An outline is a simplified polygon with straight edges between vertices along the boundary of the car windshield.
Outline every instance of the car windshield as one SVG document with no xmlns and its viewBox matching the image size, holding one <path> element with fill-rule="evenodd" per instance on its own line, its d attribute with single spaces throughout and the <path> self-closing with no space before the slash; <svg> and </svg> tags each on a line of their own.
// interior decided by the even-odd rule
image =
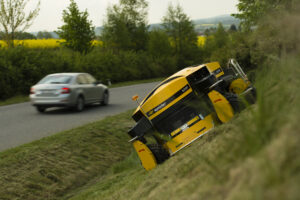
<svg viewBox="0 0 300 200">
<path fill-rule="evenodd" d="M 66 84 L 70 83 L 70 82 L 72 78 L 72 76 L 66 75 L 49 75 L 51 76 L 47 76 L 40 81 L 39 82 L 38 84 Z"/>
</svg>

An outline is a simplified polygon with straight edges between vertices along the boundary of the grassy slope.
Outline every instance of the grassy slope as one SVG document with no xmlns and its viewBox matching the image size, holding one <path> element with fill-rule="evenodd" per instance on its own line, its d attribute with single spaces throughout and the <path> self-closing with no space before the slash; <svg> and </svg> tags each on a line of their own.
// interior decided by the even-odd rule
<svg viewBox="0 0 300 200">
<path fill-rule="evenodd" d="M 130 145 L 127 141 L 128 137 L 125 133 L 133 123 L 130 119 L 131 111 L 117 116 L 107 118 L 99 122 L 89 124 L 82 127 L 60 133 L 53 136 L 0 153 L 0 200 L 9 199 L 60 199 L 90 181 L 95 177 L 100 177 L 106 174 L 111 165 L 123 159 L 130 154 Z"/>
<path fill-rule="evenodd" d="M 140 165 L 139 160 L 127 141 L 128 137 L 125 133 L 133 123 L 129 112 L 78 128 L 0 153 L 0 199 L 71 199 L 75 200 L 108 199 L 230 199 L 300 199 L 298 188 L 300 181 L 300 165 L 299 136 L 300 128 L 298 124 L 300 107 L 299 103 L 299 60 L 289 60 L 262 73 L 257 82 L 258 90 L 258 104 L 247 109 L 230 122 L 218 127 L 212 132 L 177 154 L 166 162 L 150 172 L 146 172 Z"/>
<path fill-rule="evenodd" d="M 258 103 L 244 111 L 229 123 L 219 126 L 212 133 L 197 141 L 152 171 L 146 172 L 138 163 L 138 159 L 135 154 L 131 154 L 127 159 L 113 166 L 108 174 L 100 179 L 95 183 L 78 192 L 72 199 L 76 200 L 129 199 L 133 200 L 148 199 L 226 199 L 300 199 L 299 189 L 300 179 L 300 136 L 299 115 L 300 111 L 299 98 L 300 72 L 299 59 L 287 59 L 275 66 L 266 68 L 259 76 L 257 81 L 258 93 Z"/>
</svg>

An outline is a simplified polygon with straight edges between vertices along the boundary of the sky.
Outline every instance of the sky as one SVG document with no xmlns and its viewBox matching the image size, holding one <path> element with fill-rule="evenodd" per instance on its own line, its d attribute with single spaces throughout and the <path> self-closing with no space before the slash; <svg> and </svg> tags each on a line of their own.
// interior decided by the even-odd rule
<svg viewBox="0 0 300 200">
<path fill-rule="evenodd" d="M 237 13 L 237 6 L 238 0 L 148 0 L 149 5 L 148 10 L 148 23 L 160 23 L 162 18 L 166 15 L 167 8 L 170 3 L 174 5 L 179 4 L 183 9 L 186 14 L 192 19 L 199 19 L 212 17 L 225 14 Z M 70 3 L 70 0 L 41 0 L 40 12 L 33 24 L 26 32 L 51 31 L 57 30 L 57 28 L 63 25 L 62 16 L 62 11 L 67 8 Z M 89 14 L 89 18 L 93 23 L 95 27 L 102 26 L 105 19 L 107 7 L 118 3 L 120 0 L 75 0 L 78 6 L 81 11 L 87 10 Z M 30 0 L 26 8 L 27 11 L 32 9 L 37 5 L 38 0 Z"/>
</svg>

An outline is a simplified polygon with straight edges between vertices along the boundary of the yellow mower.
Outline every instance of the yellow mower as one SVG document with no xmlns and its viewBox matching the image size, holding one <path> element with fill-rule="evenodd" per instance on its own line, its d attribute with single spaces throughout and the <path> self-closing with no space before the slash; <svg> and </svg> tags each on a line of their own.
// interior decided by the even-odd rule
<svg viewBox="0 0 300 200">
<path fill-rule="evenodd" d="M 255 89 L 250 82 L 240 66 L 233 58 L 228 63 L 227 67 L 222 69 L 218 62 L 214 62 L 185 68 L 166 79 L 162 82 L 154 89 L 139 103 L 138 96 L 132 98 L 139 104 L 132 117 L 136 122 L 135 126 L 130 129 L 128 133 L 132 139 L 130 141 L 133 145 L 140 159 L 143 166 L 146 170 L 151 170 L 174 154 L 205 134 L 210 132 L 216 124 L 228 122 L 235 114 L 240 111 L 243 105 L 240 100 L 240 95 L 250 103 L 255 102 Z M 153 136 L 152 143 L 149 142 L 149 136 Z"/>
</svg>

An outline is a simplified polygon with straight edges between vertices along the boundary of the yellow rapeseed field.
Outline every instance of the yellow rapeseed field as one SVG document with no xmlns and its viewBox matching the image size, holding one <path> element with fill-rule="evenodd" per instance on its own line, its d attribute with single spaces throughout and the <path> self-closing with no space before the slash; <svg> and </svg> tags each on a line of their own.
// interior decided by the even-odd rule
<svg viewBox="0 0 300 200">
<path fill-rule="evenodd" d="M 198 36 L 198 44 L 197 42 L 198 46 L 203 46 L 205 43 L 206 37 L 204 36 Z"/>
<path fill-rule="evenodd" d="M 60 43 L 64 42 L 66 40 L 56 39 L 29 39 L 25 40 L 14 40 L 14 45 L 17 46 L 23 46 L 29 48 L 53 48 L 60 47 Z M 102 45 L 102 41 L 100 41 L 94 40 L 93 43 L 94 46 L 100 46 Z M 7 45 L 4 41 L 0 40 L 0 46 L 3 47 L 7 47 Z"/>
<path fill-rule="evenodd" d="M 17 46 L 23 46 L 29 48 L 56 48 L 61 46 L 61 43 L 65 41 L 66 40 L 58 39 L 28 39 L 24 40 L 14 40 L 14 45 Z M 206 38 L 205 36 L 198 36 L 198 43 L 197 41 L 198 46 L 203 46 L 205 42 Z M 103 44 L 103 42 L 98 40 L 95 40 L 92 42 L 93 46 L 102 46 Z M 7 47 L 7 44 L 2 40 L 0 40 L 0 47 Z"/>
</svg>

